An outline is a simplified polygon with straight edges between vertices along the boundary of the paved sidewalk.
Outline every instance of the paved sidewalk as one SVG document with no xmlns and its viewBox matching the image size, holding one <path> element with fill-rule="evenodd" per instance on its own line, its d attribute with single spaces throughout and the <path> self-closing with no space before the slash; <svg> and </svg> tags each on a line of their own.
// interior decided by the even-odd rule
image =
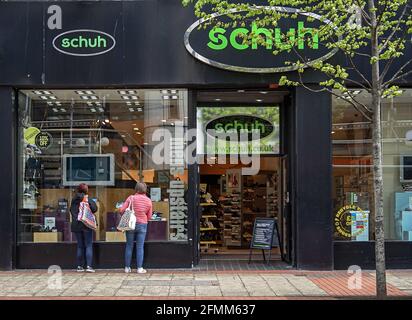
<svg viewBox="0 0 412 320">
<path fill-rule="evenodd" d="M 96 274 L 78 273 L 71 271 L 63 271 L 61 282 L 56 275 L 49 275 L 46 270 L 42 271 L 26 271 L 0 272 L 0 299 L 58 299 L 179 299 L 309 299 L 326 299 L 356 297 L 371 297 L 375 295 L 374 272 L 362 272 L 362 286 L 357 289 L 349 289 L 348 284 L 349 276 L 344 271 L 322 272 L 287 270 L 255 271 L 227 271 L 205 272 L 189 270 L 152 270 L 148 273 L 143 275 L 134 273 L 125 274 L 118 270 L 98 270 Z M 412 298 L 412 270 L 388 271 L 388 290 L 389 296 L 399 298 Z"/>
</svg>

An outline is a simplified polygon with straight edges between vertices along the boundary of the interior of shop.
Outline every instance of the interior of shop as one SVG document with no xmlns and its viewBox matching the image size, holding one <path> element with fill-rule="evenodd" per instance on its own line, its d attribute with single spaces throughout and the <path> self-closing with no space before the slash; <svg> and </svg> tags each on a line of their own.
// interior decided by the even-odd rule
<svg viewBox="0 0 412 320">
<path fill-rule="evenodd" d="M 280 106 L 283 101 L 282 93 L 276 92 L 238 90 L 240 91 L 202 92 L 198 94 L 197 129 L 205 132 L 216 119 L 223 119 L 216 125 L 217 129 L 222 124 L 230 127 L 234 123 L 248 124 L 251 120 L 250 116 L 260 117 L 270 122 L 274 129 L 268 138 L 259 139 L 260 149 L 256 153 L 258 161 L 258 169 L 252 174 L 244 174 L 244 169 L 252 167 L 239 162 L 233 164 L 229 158 L 244 153 L 240 145 L 237 153 L 230 149 L 218 149 L 214 143 L 198 140 L 198 152 L 203 160 L 199 166 L 200 182 L 200 239 L 201 259 L 247 259 L 250 251 L 254 225 L 256 218 L 275 218 L 277 222 L 279 237 L 282 232 L 282 188 L 284 169 L 282 172 L 282 160 L 280 156 Z M 276 246 L 272 248 L 272 257 L 280 260 L 280 248 Z M 262 259 L 260 250 L 253 250 L 252 254 Z"/>
</svg>

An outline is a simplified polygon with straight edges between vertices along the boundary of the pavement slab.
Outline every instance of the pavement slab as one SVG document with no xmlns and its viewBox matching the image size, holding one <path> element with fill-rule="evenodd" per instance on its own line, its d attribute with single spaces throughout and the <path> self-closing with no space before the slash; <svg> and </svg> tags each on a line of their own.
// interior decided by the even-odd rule
<svg viewBox="0 0 412 320">
<path fill-rule="evenodd" d="M 207 297 L 212 298 L 238 297 L 242 299 L 249 298 L 311 298 L 360 297 L 373 296 L 375 292 L 375 280 L 374 273 L 370 271 L 363 272 L 361 288 L 351 290 L 348 285 L 349 275 L 344 271 L 311 271 L 295 270 L 215 271 L 171 270 L 150 271 L 146 274 L 125 274 L 122 270 L 89 274 L 63 271 L 60 290 L 56 282 L 51 280 L 46 270 L 36 270 L 36 272 L 17 271 L 0 273 L 0 300 L 12 297 L 21 298 L 39 298 L 44 297 L 45 299 L 77 297 L 87 297 L 88 299 L 132 297 L 148 299 L 163 297 L 179 299 L 187 299 Z M 412 298 L 412 270 L 394 271 L 389 270 L 387 278 L 389 296 L 402 296 Z"/>
</svg>

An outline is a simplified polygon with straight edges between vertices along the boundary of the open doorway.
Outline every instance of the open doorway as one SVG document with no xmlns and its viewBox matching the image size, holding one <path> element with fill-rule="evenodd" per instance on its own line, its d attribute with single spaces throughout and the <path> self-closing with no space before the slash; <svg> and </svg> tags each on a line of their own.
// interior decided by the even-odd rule
<svg viewBox="0 0 412 320">
<path fill-rule="evenodd" d="M 199 161 L 199 231 L 198 236 L 200 257 L 201 261 L 210 260 L 248 260 L 255 218 L 274 218 L 277 222 L 280 242 L 287 240 L 284 211 L 287 195 L 285 157 L 282 147 L 281 113 L 284 93 L 249 90 L 219 92 L 215 91 L 202 92 L 198 94 L 197 123 L 197 152 Z M 239 139 L 241 132 L 249 134 L 246 143 L 240 142 L 234 147 L 228 147 L 229 139 L 210 139 L 209 128 L 225 133 L 235 133 Z M 287 248 L 273 247 L 271 255 L 273 260 L 281 261 Z M 252 260 L 262 260 L 262 250 L 253 250 Z M 240 160 L 244 156 L 256 156 L 250 164 Z M 260 134 L 258 139 L 250 135 L 252 131 Z"/>
</svg>

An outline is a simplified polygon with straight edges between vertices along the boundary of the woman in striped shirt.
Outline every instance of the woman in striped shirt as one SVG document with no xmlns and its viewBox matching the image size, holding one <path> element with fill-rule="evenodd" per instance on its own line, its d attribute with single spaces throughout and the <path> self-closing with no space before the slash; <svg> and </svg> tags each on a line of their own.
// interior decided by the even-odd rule
<svg viewBox="0 0 412 320">
<path fill-rule="evenodd" d="M 152 216 L 152 201 L 146 196 L 147 188 L 146 183 L 137 182 L 135 189 L 135 194 L 128 197 L 120 210 L 122 215 L 129 206 L 134 210 L 136 218 L 136 225 L 135 230 L 126 231 L 126 236 L 125 267 L 125 273 L 131 273 L 131 262 L 134 242 L 136 241 L 136 249 L 137 271 L 139 273 L 144 273 L 148 272 L 143 267 L 144 243 L 147 231 L 148 222 Z"/>
</svg>

